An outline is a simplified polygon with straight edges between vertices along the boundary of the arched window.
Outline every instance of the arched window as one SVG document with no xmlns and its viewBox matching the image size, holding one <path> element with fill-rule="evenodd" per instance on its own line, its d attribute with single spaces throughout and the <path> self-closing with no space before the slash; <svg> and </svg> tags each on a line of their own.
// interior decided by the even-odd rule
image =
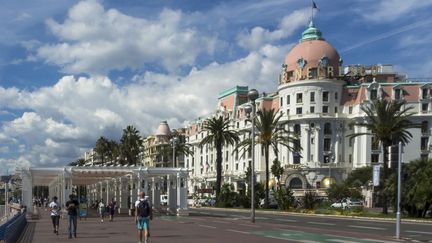
<svg viewBox="0 0 432 243">
<path fill-rule="evenodd" d="M 289 183 L 289 188 L 292 189 L 301 189 L 303 188 L 303 184 L 301 179 L 297 177 L 296 177 L 292 179 L 291 180 Z"/>
</svg>

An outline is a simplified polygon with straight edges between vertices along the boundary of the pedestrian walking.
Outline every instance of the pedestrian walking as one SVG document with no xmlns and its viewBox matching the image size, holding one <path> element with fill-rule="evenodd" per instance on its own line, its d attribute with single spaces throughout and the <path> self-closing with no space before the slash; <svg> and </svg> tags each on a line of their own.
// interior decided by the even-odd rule
<svg viewBox="0 0 432 243">
<path fill-rule="evenodd" d="M 142 243 L 143 233 L 144 230 L 144 243 L 148 243 L 149 233 L 149 228 L 150 222 L 153 218 L 153 214 L 150 202 L 145 198 L 145 193 L 140 191 L 139 198 L 135 203 L 135 220 L 138 230 L 139 243 Z"/>
<path fill-rule="evenodd" d="M 112 198 L 108 205 L 110 216 L 110 221 L 113 221 L 116 208 L 117 208 L 116 202 L 115 202 L 114 198 Z"/>
<path fill-rule="evenodd" d="M 100 217 L 101 222 L 104 222 L 104 217 L 106 210 L 106 206 L 104 202 L 103 203 L 103 199 L 101 199 L 98 205 L 98 210 Z"/>
<path fill-rule="evenodd" d="M 58 197 L 54 196 L 51 203 L 47 206 L 50 208 L 50 213 L 54 230 L 54 233 L 58 235 L 59 226 L 60 212 L 61 207 L 57 201 Z"/>
<path fill-rule="evenodd" d="M 72 237 L 73 235 L 76 239 L 77 235 L 77 221 L 78 213 L 79 203 L 76 199 L 76 198 L 72 193 L 69 197 L 70 200 L 66 202 L 66 207 L 68 212 L 69 220 L 69 239 L 73 238 Z"/>
</svg>

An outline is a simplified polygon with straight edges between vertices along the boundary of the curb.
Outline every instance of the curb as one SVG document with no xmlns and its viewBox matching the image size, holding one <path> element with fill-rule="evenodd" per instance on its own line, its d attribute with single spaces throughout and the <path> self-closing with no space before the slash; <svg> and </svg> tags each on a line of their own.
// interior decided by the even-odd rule
<svg viewBox="0 0 432 243">
<path fill-rule="evenodd" d="M 292 212 L 281 211 L 271 210 L 262 211 L 258 210 L 255 214 L 281 215 L 297 215 L 301 216 L 320 217 L 344 218 L 351 219 L 361 219 L 365 220 L 384 221 L 388 222 L 389 221 L 394 221 L 397 219 L 395 218 L 386 218 L 370 217 L 354 216 L 340 215 L 318 214 L 312 214 Z M 217 211 L 222 211 L 243 212 L 247 212 L 251 211 L 247 209 L 225 208 L 202 207 L 191 207 L 191 209 L 203 209 Z M 432 220 L 403 219 L 402 217 L 401 222 L 416 223 L 421 223 L 432 224 Z"/>
</svg>

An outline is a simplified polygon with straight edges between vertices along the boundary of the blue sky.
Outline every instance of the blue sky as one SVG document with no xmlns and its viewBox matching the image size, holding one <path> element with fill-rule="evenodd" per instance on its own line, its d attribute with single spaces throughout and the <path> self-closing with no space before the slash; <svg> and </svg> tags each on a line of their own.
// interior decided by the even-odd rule
<svg viewBox="0 0 432 243">
<path fill-rule="evenodd" d="M 169 0 L 139 1 L 131 0 L 119 1 L 89 0 L 81 1 L 59 0 L 41 0 L 15 1 L 3 0 L 0 16 L 0 175 L 20 166 L 59 166 L 75 160 L 92 147 L 99 136 L 117 139 L 126 125 L 133 124 L 145 135 L 152 133 L 161 120 L 167 120 L 172 127 L 184 126 L 189 121 L 215 110 L 218 92 L 236 85 L 246 85 L 268 92 L 277 90 L 277 79 L 284 57 L 298 40 L 310 17 L 310 1 L 284 0 L 250 1 L 187 1 Z M 315 15 L 315 23 L 326 39 L 338 50 L 346 64 L 393 64 L 398 72 L 405 74 L 410 78 L 432 78 L 432 50 L 430 46 L 432 38 L 432 0 L 361 0 L 355 1 L 333 0 L 316 0 L 319 10 Z"/>
</svg>

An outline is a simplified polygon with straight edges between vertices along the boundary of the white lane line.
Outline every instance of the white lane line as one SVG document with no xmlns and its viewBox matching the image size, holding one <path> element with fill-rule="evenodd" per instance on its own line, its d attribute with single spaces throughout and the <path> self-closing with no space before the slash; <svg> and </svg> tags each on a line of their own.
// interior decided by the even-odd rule
<svg viewBox="0 0 432 243">
<path fill-rule="evenodd" d="M 332 223 L 318 222 L 306 222 L 309 224 L 324 225 L 334 226 L 336 224 Z"/>
<path fill-rule="evenodd" d="M 232 222 L 222 221 L 212 221 L 212 222 L 226 224 L 232 224 Z"/>
<path fill-rule="evenodd" d="M 203 227 L 207 228 L 211 228 L 215 229 L 218 227 L 206 225 L 199 224 L 197 225 Z"/>
<path fill-rule="evenodd" d="M 260 226 L 247 224 L 237 224 L 239 225 L 251 227 L 258 228 L 260 228 Z"/>
<path fill-rule="evenodd" d="M 353 243 L 357 241 L 349 240 L 335 239 L 327 239 L 327 241 L 335 242 L 344 243 Z"/>
<path fill-rule="evenodd" d="M 270 218 L 264 217 L 255 217 L 256 219 L 267 220 Z"/>
<path fill-rule="evenodd" d="M 297 220 L 291 219 L 282 219 L 276 218 L 275 220 L 279 221 L 288 222 L 299 222 Z"/>
<path fill-rule="evenodd" d="M 354 225 L 350 225 L 347 227 L 356 228 L 366 229 L 381 230 L 385 230 L 385 228 L 376 227 L 362 226 Z"/>
<path fill-rule="evenodd" d="M 390 241 L 382 240 L 372 239 L 364 238 L 366 239 L 361 239 L 359 240 L 365 241 L 369 241 L 383 243 L 393 243 L 396 241 Z"/>
<path fill-rule="evenodd" d="M 297 240 L 295 241 L 306 243 L 319 243 L 321 242 L 310 240 Z"/>
<path fill-rule="evenodd" d="M 404 232 L 412 233 L 421 234 L 425 234 L 432 235 L 432 232 L 417 231 L 411 231 L 407 230 Z"/>
<path fill-rule="evenodd" d="M 226 230 L 229 231 L 237 233 L 248 234 L 252 234 L 250 232 L 242 231 L 235 230 L 229 229 Z"/>
</svg>

